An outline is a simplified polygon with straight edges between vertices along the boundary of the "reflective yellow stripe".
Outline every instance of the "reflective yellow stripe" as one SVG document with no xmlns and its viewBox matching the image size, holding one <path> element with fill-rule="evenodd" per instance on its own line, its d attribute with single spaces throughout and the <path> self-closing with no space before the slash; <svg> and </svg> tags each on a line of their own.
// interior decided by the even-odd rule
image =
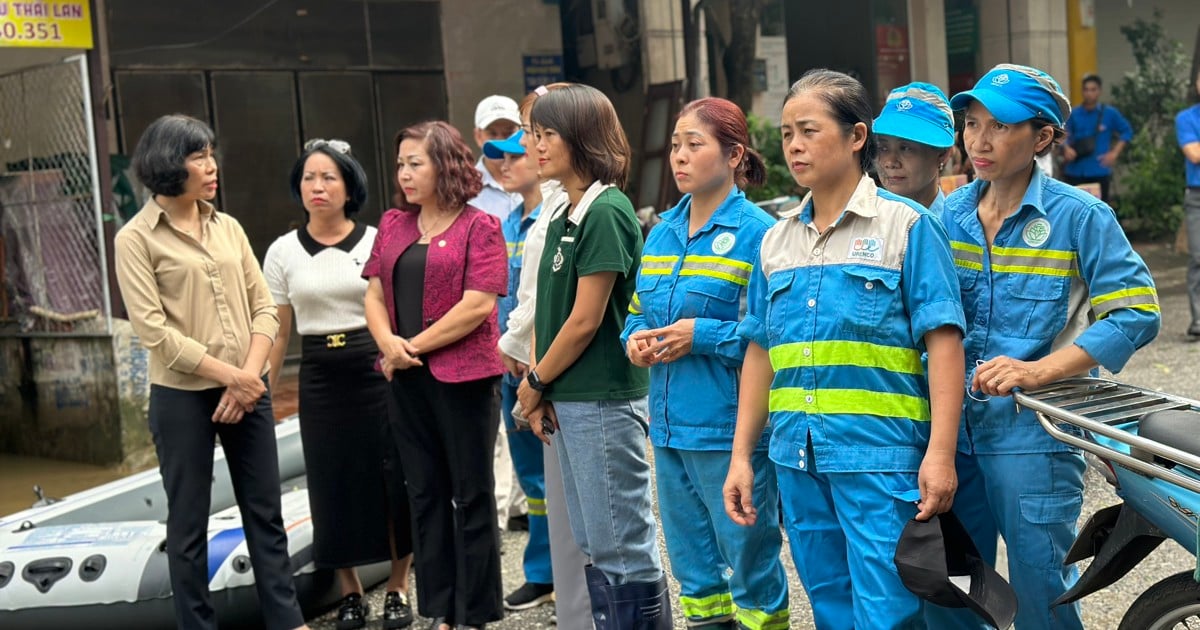
<svg viewBox="0 0 1200 630">
<path fill-rule="evenodd" d="M 705 276 L 728 281 L 743 286 L 747 285 L 753 268 L 752 264 L 735 259 L 715 256 L 687 255 L 680 271 L 680 276 Z"/>
<path fill-rule="evenodd" d="M 1152 287 L 1133 287 L 1112 292 L 1091 298 L 1090 302 L 1099 320 L 1116 309 L 1129 308 L 1154 312 L 1160 312 L 1156 290 Z"/>
<path fill-rule="evenodd" d="M 716 617 L 727 617 L 733 615 L 735 609 L 730 592 L 716 594 L 701 598 L 695 598 L 680 595 L 680 602 L 685 617 L 692 620 L 710 620 Z"/>
<path fill-rule="evenodd" d="M 914 349 L 897 347 L 857 341 L 815 341 L 811 343 L 790 343 L 772 347 L 768 352 L 774 370 L 807 366 L 847 366 L 884 369 L 893 372 L 911 374 L 923 374 L 924 370 L 920 360 L 920 353 Z"/>
<path fill-rule="evenodd" d="M 690 262 L 705 264 L 725 265 L 749 272 L 754 268 L 751 263 L 729 258 L 714 256 L 686 255 L 685 258 L 685 263 Z"/>
<path fill-rule="evenodd" d="M 999 272 L 1066 277 L 1076 275 L 1075 261 L 1076 255 L 1073 251 L 1001 247 L 992 247 L 991 267 L 994 272 Z"/>
<path fill-rule="evenodd" d="M 982 270 L 983 249 L 979 246 L 969 243 L 958 241 L 950 241 L 955 265 L 978 271 Z"/>
<path fill-rule="evenodd" d="M 723 272 L 705 269 L 689 269 L 685 268 L 680 271 L 680 276 L 703 276 L 715 278 L 723 280 L 743 286 L 747 286 L 749 281 L 748 276 L 744 278 Z"/>
<path fill-rule="evenodd" d="M 973 253 L 982 256 L 983 252 L 983 247 L 970 243 L 959 241 L 950 241 L 950 245 L 953 250 Z"/>
<path fill-rule="evenodd" d="M 1075 257 L 1075 253 L 1067 250 L 1060 250 L 1038 249 L 1006 247 L 996 246 L 992 248 L 992 254 L 1000 256 L 1022 256 L 1026 257 L 1068 261 L 1074 261 Z"/>
<path fill-rule="evenodd" d="M 790 627 L 790 611 L 786 608 L 774 613 L 767 613 L 763 611 L 743 609 L 738 609 L 736 613 L 736 619 L 742 626 L 749 630 L 785 630 Z"/>
<path fill-rule="evenodd" d="M 547 513 L 546 508 L 546 504 L 544 499 L 538 499 L 527 497 L 527 504 L 528 514 L 531 516 L 546 516 Z"/>
<path fill-rule="evenodd" d="M 644 255 L 641 260 L 641 273 L 644 275 L 671 275 L 675 265 L 679 260 L 679 256 L 649 255 Z"/>
<path fill-rule="evenodd" d="M 628 313 L 635 315 L 639 315 L 642 314 L 642 308 L 639 296 L 635 291 L 632 295 L 631 300 L 628 307 Z"/>
<path fill-rule="evenodd" d="M 1012 273 L 1032 275 L 1041 275 L 1061 277 L 1069 277 L 1075 275 L 1074 269 L 1059 269 L 1047 267 L 1043 267 L 1022 265 L 1012 265 L 992 264 L 992 271 L 997 272 Z"/>
<path fill-rule="evenodd" d="M 778 388 L 771 390 L 769 397 L 769 412 L 802 412 L 812 414 L 825 414 L 866 415 L 907 418 L 916 421 L 929 421 L 930 415 L 928 399 L 915 396 L 858 389 L 832 389 L 810 390 L 799 388 Z"/>
</svg>

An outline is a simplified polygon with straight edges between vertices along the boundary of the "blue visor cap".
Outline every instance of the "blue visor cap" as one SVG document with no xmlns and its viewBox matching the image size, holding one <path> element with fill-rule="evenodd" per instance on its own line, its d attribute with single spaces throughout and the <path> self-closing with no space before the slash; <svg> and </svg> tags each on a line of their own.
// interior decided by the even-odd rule
<svg viewBox="0 0 1200 630">
<path fill-rule="evenodd" d="M 955 138 L 953 114 L 945 95 L 938 87 L 931 84 L 916 82 L 892 90 L 878 118 L 874 120 L 872 129 L 875 134 L 890 136 L 942 149 L 954 146 Z"/>
<path fill-rule="evenodd" d="M 483 152 L 486 157 L 490 159 L 502 159 L 505 154 L 512 154 L 523 155 L 527 152 L 521 143 L 525 131 L 519 128 L 513 135 L 504 140 L 491 140 L 484 143 Z"/>
<path fill-rule="evenodd" d="M 1069 116 L 1071 108 L 1059 85 L 1050 75 L 1031 67 L 1012 64 L 999 64 L 982 77 L 973 89 L 955 95 L 950 101 L 953 109 L 958 110 L 967 108 L 972 100 L 977 100 L 988 110 L 995 119 L 1004 124 L 1016 124 L 1035 118 L 1041 119 L 1061 127 Z"/>
</svg>

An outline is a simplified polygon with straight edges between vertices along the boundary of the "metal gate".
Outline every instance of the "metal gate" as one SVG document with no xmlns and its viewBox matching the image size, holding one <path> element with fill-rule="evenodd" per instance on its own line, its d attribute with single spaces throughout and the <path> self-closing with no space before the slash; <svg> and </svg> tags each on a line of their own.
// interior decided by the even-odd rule
<svg viewBox="0 0 1200 630">
<path fill-rule="evenodd" d="M 111 333 L 111 318 L 96 150 L 86 58 L 80 54 L 49 65 L 28 68 L 0 77 L 0 247 L 3 251 L 3 293 L 0 310 L 4 324 L 0 329 L 18 333 L 88 334 Z"/>
</svg>

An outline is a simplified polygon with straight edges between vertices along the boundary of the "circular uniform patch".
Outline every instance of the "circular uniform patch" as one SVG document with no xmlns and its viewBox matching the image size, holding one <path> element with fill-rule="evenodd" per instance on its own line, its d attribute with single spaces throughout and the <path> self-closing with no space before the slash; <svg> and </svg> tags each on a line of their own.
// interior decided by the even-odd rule
<svg viewBox="0 0 1200 630">
<path fill-rule="evenodd" d="M 736 236 L 732 233 L 722 233 L 715 238 L 712 244 L 712 252 L 715 254 L 722 255 L 727 253 L 732 250 L 736 242 Z"/>
<path fill-rule="evenodd" d="M 1051 234 L 1051 227 L 1049 222 L 1043 218 L 1038 218 L 1027 223 L 1022 233 L 1023 240 L 1031 247 L 1037 247 L 1043 245 L 1049 238 Z"/>
</svg>

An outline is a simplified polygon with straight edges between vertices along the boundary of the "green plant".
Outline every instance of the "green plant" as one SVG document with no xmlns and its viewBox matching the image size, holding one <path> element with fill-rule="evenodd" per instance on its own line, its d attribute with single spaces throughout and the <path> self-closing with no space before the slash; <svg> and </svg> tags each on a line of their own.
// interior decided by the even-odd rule
<svg viewBox="0 0 1200 630">
<path fill-rule="evenodd" d="M 754 114 L 749 114 L 748 118 L 750 137 L 753 147 L 762 155 L 767 171 L 767 179 L 761 187 L 747 189 L 747 197 L 753 201 L 768 200 L 783 196 L 797 195 L 799 190 L 786 165 L 787 163 L 783 155 L 781 133 L 777 125 L 767 119 Z"/>
<path fill-rule="evenodd" d="M 1147 238 L 1158 238 L 1175 233 L 1183 217 L 1182 195 L 1185 185 L 1181 151 L 1175 142 L 1174 115 L 1186 106 L 1188 66 L 1181 43 L 1168 37 L 1162 25 L 1162 12 L 1156 9 L 1152 21 L 1140 19 L 1120 28 L 1131 47 L 1137 70 L 1127 74 L 1113 89 L 1114 105 L 1125 114 L 1136 132 L 1130 146 L 1121 158 L 1127 167 L 1120 179 L 1120 195 L 1115 204 L 1117 213 L 1132 234 Z"/>
</svg>

